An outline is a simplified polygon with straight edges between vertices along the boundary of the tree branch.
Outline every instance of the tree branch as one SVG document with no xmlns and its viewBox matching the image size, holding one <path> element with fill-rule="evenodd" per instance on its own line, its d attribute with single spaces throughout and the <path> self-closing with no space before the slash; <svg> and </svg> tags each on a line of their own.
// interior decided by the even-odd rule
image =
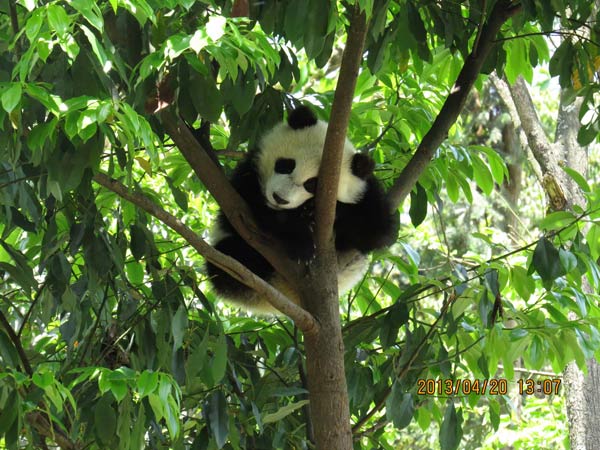
<svg viewBox="0 0 600 450">
<path fill-rule="evenodd" d="M 305 334 L 318 332 L 318 325 L 312 315 L 286 297 L 233 258 L 220 252 L 211 246 L 176 217 L 169 213 L 142 194 L 133 192 L 120 182 L 103 173 L 99 173 L 94 176 L 94 181 L 145 211 L 169 227 L 181 236 L 199 253 L 212 263 L 226 272 L 237 280 L 253 289 L 267 300 L 271 305 L 284 314 L 290 317 Z"/>
<path fill-rule="evenodd" d="M 529 145 L 541 167 L 543 173 L 547 172 L 552 164 L 551 159 L 554 152 L 551 142 L 547 137 L 542 127 L 527 86 L 523 78 L 519 75 L 514 84 L 509 86 L 509 90 L 519 117 L 521 126 L 524 131 Z"/>
<path fill-rule="evenodd" d="M 572 207 L 574 201 L 580 200 L 579 196 L 566 196 L 565 191 L 578 191 L 576 186 L 562 169 L 565 159 L 566 153 L 562 151 L 563 142 L 553 143 L 547 138 L 541 124 L 527 86 L 523 78 L 519 76 L 515 82 L 509 89 L 530 148 L 535 158 L 540 165 L 542 173 L 542 184 L 547 195 L 551 206 L 553 210 L 561 210 Z M 571 137 L 573 133 L 565 133 L 565 137 Z M 565 123 L 559 122 L 559 127 L 564 127 Z M 557 138 L 564 137 L 557 132 Z M 572 126 L 572 122 L 565 122 Z"/>
<path fill-rule="evenodd" d="M 318 184 L 315 202 L 315 216 L 316 220 L 315 241 L 318 253 L 331 241 L 335 216 L 337 195 L 342 157 L 355 89 L 356 81 L 362 61 L 363 49 L 367 28 L 366 14 L 360 11 L 358 5 L 353 10 L 345 48 L 343 54 L 324 146 L 323 154 L 318 176 Z"/>
<path fill-rule="evenodd" d="M 276 239 L 262 232 L 255 223 L 252 214 L 244 200 L 233 187 L 219 166 L 215 163 L 206 150 L 196 139 L 185 123 L 170 109 L 161 111 L 160 117 L 163 125 L 169 135 L 198 177 L 213 196 L 232 225 L 245 241 L 263 255 L 276 270 L 289 281 L 293 280 L 298 270 L 297 266 L 280 251 L 282 247 Z"/>
<path fill-rule="evenodd" d="M 393 208 L 397 208 L 412 189 L 421 174 L 425 169 L 439 146 L 447 136 L 449 129 L 456 121 L 466 101 L 467 97 L 481 70 L 485 61 L 496 43 L 495 39 L 504 23 L 521 9 L 520 3 L 507 0 L 499 0 L 494 6 L 488 20 L 482 28 L 477 44 L 468 56 L 458 77 L 451 91 L 428 133 L 423 138 L 415 153 L 394 183 L 388 194 L 388 198 Z"/>
</svg>

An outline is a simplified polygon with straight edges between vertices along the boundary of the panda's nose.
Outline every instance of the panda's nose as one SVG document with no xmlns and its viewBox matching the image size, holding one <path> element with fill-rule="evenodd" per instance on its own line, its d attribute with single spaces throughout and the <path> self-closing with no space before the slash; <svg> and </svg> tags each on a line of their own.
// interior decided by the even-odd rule
<svg viewBox="0 0 600 450">
<path fill-rule="evenodd" d="M 276 202 L 280 205 L 284 205 L 289 204 L 289 201 L 284 199 L 277 194 L 275 193 L 273 193 L 273 197 Z"/>
</svg>

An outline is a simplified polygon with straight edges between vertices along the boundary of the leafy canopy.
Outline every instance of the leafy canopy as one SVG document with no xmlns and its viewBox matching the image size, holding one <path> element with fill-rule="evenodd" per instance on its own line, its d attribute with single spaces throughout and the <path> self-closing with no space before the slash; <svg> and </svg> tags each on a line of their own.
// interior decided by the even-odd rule
<svg viewBox="0 0 600 450">
<path fill-rule="evenodd" d="M 217 303 L 199 270 L 202 258 L 157 220 L 93 182 L 94 173 L 105 172 L 175 214 L 199 234 L 205 235 L 217 207 L 166 134 L 155 112 L 173 107 L 194 131 L 197 138 L 229 168 L 265 129 L 282 119 L 284 108 L 301 100 L 319 105 L 324 119 L 330 110 L 350 3 L 317 0 L 248 2 L 169 0 L 51 1 L 10 1 L 0 17 L 0 440 L 8 449 L 52 440 L 64 448 L 305 448 L 308 444 L 302 338 L 288 321 L 248 317 Z M 579 211 L 550 213 L 539 225 L 546 237 L 510 256 L 499 258 L 505 244 L 492 229 L 475 230 L 480 252 L 454 259 L 433 232 L 428 211 L 492 195 L 507 178 L 507 167 L 498 152 L 486 146 L 468 146 L 460 139 L 465 130 L 457 123 L 412 192 L 408 216 L 417 230 L 418 242 L 409 224 L 393 251 L 374 256 L 371 274 L 342 302 L 350 405 L 361 445 L 393 448 L 400 430 L 415 421 L 424 430 L 439 422 L 441 448 L 456 448 L 476 407 L 484 406 L 489 429 L 497 429 L 508 406 L 502 397 L 477 392 L 431 396 L 417 395 L 418 379 L 488 379 L 498 375 L 515 381 L 514 362 L 521 357 L 532 370 L 549 366 L 557 373 L 572 359 L 580 365 L 599 348 L 597 298 L 582 293 L 581 280 L 585 275 L 597 293 L 600 282 L 597 190 L 576 173 L 571 174 L 587 195 L 585 228 Z M 370 20 L 363 68 L 358 79 L 350 130 L 351 139 L 376 159 L 380 178 L 389 183 L 398 176 L 439 111 L 495 2 L 476 2 L 392 0 L 356 0 Z M 591 2 L 528 0 L 504 28 L 483 72 L 498 71 L 512 81 L 520 74 L 532 81 L 534 67 L 544 63 L 569 93 L 585 97 L 582 116 L 596 108 L 598 59 L 597 19 L 588 38 L 582 36 L 591 12 Z M 598 138 L 598 117 L 590 116 L 578 136 L 584 145 Z M 566 35 L 555 50 L 544 37 L 559 29 Z M 510 327 L 499 317 L 499 303 L 512 321 Z"/>
</svg>

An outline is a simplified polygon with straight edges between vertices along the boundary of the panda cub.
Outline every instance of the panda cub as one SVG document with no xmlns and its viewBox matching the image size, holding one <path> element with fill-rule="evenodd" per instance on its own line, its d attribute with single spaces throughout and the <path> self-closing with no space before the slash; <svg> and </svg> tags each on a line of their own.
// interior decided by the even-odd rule
<svg viewBox="0 0 600 450">
<path fill-rule="evenodd" d="M 312 232 L 314 225 L 314 198 L 318 182 L 317 178 L 328 124 L 319 120 L 309 108 L 302 106 L 290 112 L 287 122 L 280 123 L 262 137 L 257 148 L 249 153 L 237 166 L 230 180 L 233 186 L 247 203 L 259 228 L 279 239 L 290 258 L 300 261 L 311 260 L 315 250 Z M 397 238 L 399 223 L 397 212 L 392 212 L 380 182 L 373 176 L 374 162 L 366 155 L 358 152 L 346 138 L 342 160 L 334 227 L 336 252 L 343 267 L 338 268 L 338 286 L 340 295 L 352 288 L 363 276 L 368 266 L 367 253 L 373 250 L 390 246 Z M 264 257 L 242 239 L 221 211 L 212 232 L 211 241 L 216 249 L 234 258 L 300 305 L 300 299 L 277 273 Z M 275 313 L 275 309 L 251 289 L 239 282 L 211 263 L 206 263 L 206 269 L 215 290 L 220 297 L 254 312 Z M 345 252 L 355 253 L 354 258 L 343 258 Z"/>
</svg>

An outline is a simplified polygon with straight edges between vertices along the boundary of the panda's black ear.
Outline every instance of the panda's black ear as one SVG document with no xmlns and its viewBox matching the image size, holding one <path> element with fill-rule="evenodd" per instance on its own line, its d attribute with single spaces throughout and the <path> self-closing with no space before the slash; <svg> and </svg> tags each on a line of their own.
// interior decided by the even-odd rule
<svg viewBox="0 0 600 450">
<path fill-rule="evenodd" d="M 351 165 L 352 174 L 363 180 L 370 176 L 373 172 L 375 165 L 374 161 L 367 155 L 362 153 L 354 153 Z"/>
<path fill-rule="evenodd" d="M 288 124 L 291 128 L 296 130 L 301 129 L 307 127 L 313 126 L 317 123 L 317 119 L 312 110 L 307 107 L 303 105 L 295 109 L 290 112 L 288 118 Z"/>
</svg>

